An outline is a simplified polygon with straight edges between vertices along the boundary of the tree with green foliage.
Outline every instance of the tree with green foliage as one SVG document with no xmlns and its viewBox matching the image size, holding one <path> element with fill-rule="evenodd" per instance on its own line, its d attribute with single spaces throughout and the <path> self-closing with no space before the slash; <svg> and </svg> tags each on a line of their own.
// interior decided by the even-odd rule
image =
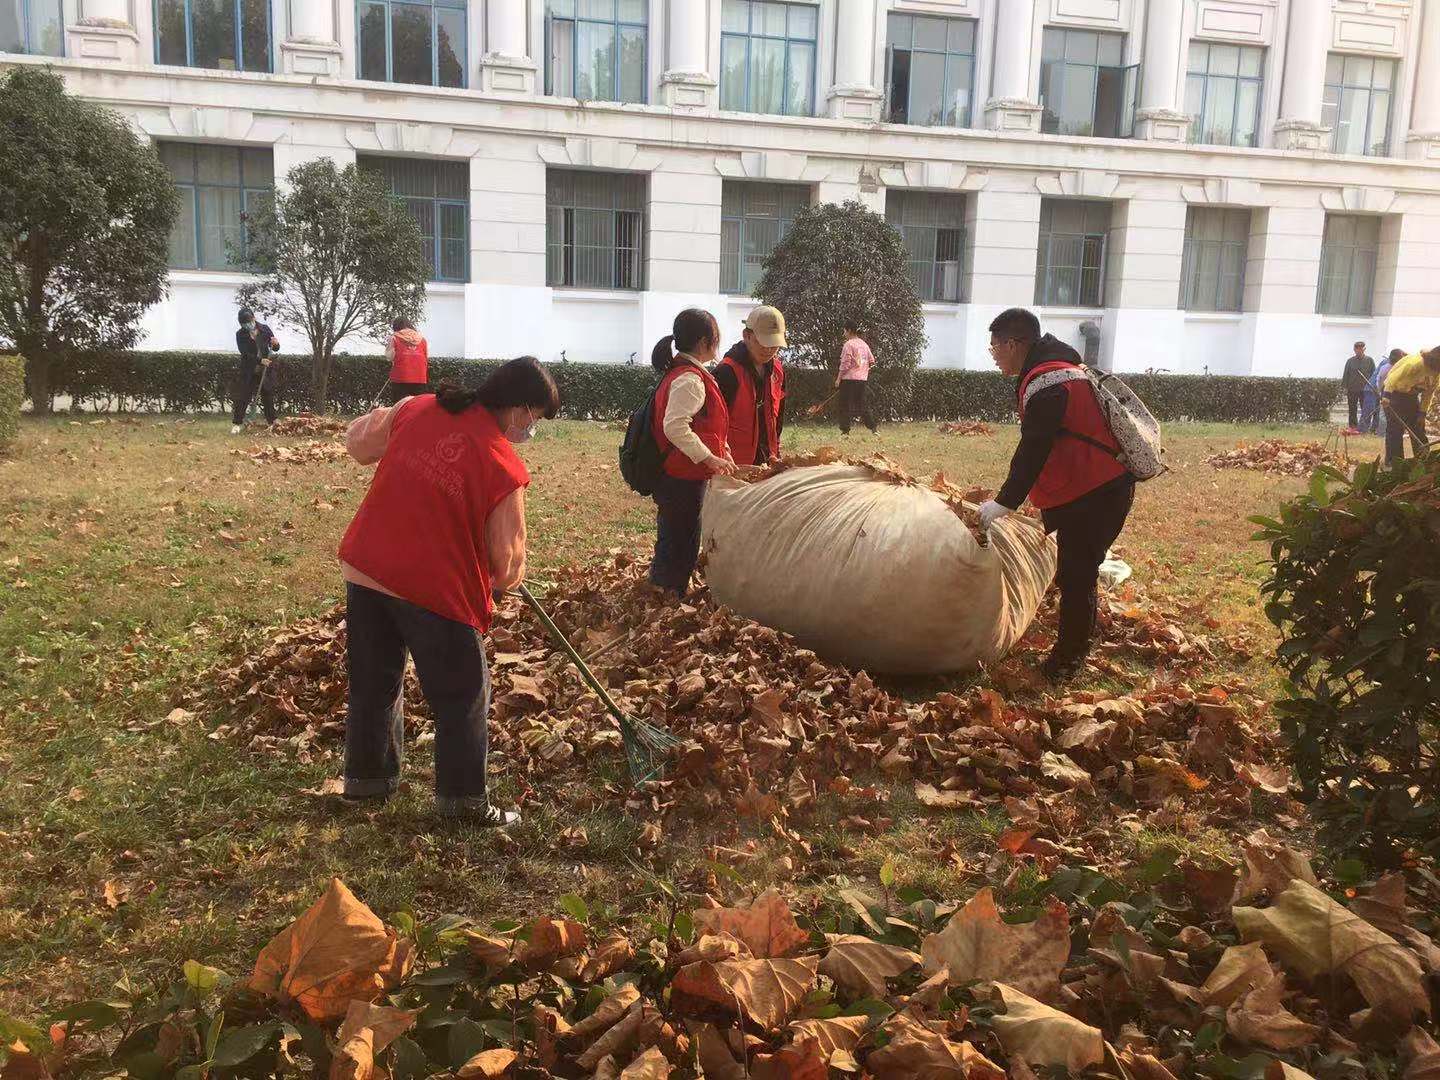
<svg viewBox="0 0 1440 1080">
<path fill-rule="evenodd" d="M 180 204 L 171 176 L 154 152 L 119 114 L 66 93 L 62 79 L 51 68 L 12 68 L 0 82 L 0 247 L 0 339 L 24 356 L 30 396 L 36 413 L 51 412 L 55 376 L 87 354 L 125 350 L 138 341 L 140 315 L 167 293 L 169 235 Z"/>
<path fill-rule="evenodd" d="M 310 405 L 317 414 L 327 411 L 329 379 L 338 345 L 348 337 L 384 341 L 394 319 L 420 320 L 431 266 L 424 256 L 421 230 L 401 199 L 390 194 L 377 176 L 324 158 L 295 166 L 280 189 L 263 197 L 244 221 L 247 244 L 234 254 L 241 269 L 256 274 L 258 279 L 237 290 L 237 301 L 270 319 L 299 328 L 309 339 L 311 351 Z"/>
<path fill-rule="evenodd" d="M 857 320 L 856 329 L 875 354 L 878 376 L 893 375 L 903 385 L 918 365 L 927 341 L 920 299 L 908 272 L 906 252 L 899 234 L 880 216 L 854 200 L 841 204 L 822 204 L 802 210 L 768 259 L 755 291 L 756 298 L 783 311 L 793 362 L 812 367 L 837 368 L 847 319 Z"/>
</svg>

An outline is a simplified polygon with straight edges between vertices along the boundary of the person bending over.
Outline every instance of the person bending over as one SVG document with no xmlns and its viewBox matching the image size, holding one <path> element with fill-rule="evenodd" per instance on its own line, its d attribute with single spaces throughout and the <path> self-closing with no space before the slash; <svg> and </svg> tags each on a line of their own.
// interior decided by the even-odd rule
<svg viewBox="0 0 1440 1080">
<path fill-rule="evenodd" d="M 274 356 L 280 349 L 280 344 L 269 326 L 257 320 L 253 311 L 248 308 L 241 308 L 238 315 L 240 325 L 235 336 L 239 358 L 231 434 L 236 435 L 242 433 L 246 415 L 258 390 L 267 424 L 273 425 L 277 417 L 274 399 L 275 374 L 273 370 Z"/>
<path fill-rule="evenodd" d="M 1409 434 L 1413 455 L 1417 457 L 1428 448 L 1428 436 L 1425 429 L 1425 416 L 1440 379 L 1440 346 L 1427 351 L 1421 351 L 1405 356 L 1394 363 L 1386 377 L 1383 388 L 1384 404 L 1389 415 L 1386 439 L 1386 463 L 1404 460 L 1404 437 Z"/>
<path fill-rule="evenodd" d="M 428 387 L 428 343 L 408 319 L 396 319 L 392 325 L 393 334 L 387 345 L 387 356 L 391 362 L 387 391 L 390 404 L 395 404 L 403 398 L 427 393 Z"/>
</svg>

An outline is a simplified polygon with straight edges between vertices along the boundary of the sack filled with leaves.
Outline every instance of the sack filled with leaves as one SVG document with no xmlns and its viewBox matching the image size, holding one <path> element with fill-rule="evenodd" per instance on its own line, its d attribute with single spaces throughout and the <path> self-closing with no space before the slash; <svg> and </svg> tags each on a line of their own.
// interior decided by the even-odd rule
<svg viewBox="0 0 1440 1080">
<path fill-rule="evenodd" d="M 1021 637 L 1033 619 L 1056 570 L 1056 545 L 1035 522 L 1022 516 L 997 523 L 984 547 L 974 530 L 974 506 L 941 476 L 925 487 L 883 459 L 854 464 L 839 462 L 782 467 L 758 482 L 718 481 L 711 484 L 703 508 L 702 537 L 707 582 L 716 601 L 751 619 L 786 632 L 823 657 L 853 667 L 894 674 L 949 674 L 999 660 Z"/>
</svg>

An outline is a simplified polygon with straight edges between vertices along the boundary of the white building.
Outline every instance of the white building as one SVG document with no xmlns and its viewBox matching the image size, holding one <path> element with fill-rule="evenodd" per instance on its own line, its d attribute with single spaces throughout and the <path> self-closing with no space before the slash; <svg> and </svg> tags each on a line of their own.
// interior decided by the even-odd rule
<svg viewBox="0 0 1440 1080">
<path fill-rule="evenodd" d="M 1102 360 L 1121 370 L 1334 375 L 1357 338 L 1372 352 L 1440 343 L 1440 0 L 355 0 L 3 0 L 0 42 L 8 63 L 55 62 L 74 91 L 123 111 L 158 147 L 187 198 L 173 239 L 173 291 L 147 318 L 147 348 L 233 348 L 235 274 L 225 268 L 225 246 L 247 197 L 318 155 L 381 170 L 409 201 L 432 244 L 436 269 L 424 326 L 434 354 L 642 361 L 681 306 L 707 306 L 735 334 L 762 259 L 800 205 L 858 198 L 901 228 L 926 302 L 929 365 L 988 367 L 986 324 L 1004 306 L 1033 305 L 1053 332 L 1075 342 L 1082 321 L 1099 324 Z"/>
</svg>

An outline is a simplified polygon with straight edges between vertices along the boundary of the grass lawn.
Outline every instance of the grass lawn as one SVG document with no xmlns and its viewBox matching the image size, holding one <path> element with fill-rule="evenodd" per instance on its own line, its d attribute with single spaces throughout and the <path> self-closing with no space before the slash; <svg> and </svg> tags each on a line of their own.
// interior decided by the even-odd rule
<svg viewBox="0 0 1440 1080">
<path fill-rule="evenodd" d="M 102 991 L 120 971 L 166 970 L 191 957 L 241 973 L 269 934 L 313 900 L 326 877 L 340 875 L 379 913 L 460 911 L 481 917 L 549 911 L 555 896 L 574 890 L 623 912 L 641 910 L 652 899 L 634 862 L 639 824 L 608 806 L 561 806 L 529 816 L 512 842 L 438 823 L 429 816 L 429 750 L 411 751 L 408 793 L 375 814 L 340 812 L 306 791 L 339 771 L 328 753 L 299 762 L 208 738 L 223 714 L 167 720 L 177 702 L 214 666 L 232 661 L 245 635 L 319 612 L 341 598 L 334 551 L 369 476 L 347 459 L 291 463 L 253 460 L 248 453 L 276 442 L 263 436 L 231 438 L 222 419 L 27 420 L 16 455 L 0 462 L 0 787 L 0 1009 L 33 1016 L 44 1006 Z M 1168 431 L 1172 474 L 1143 487 L 1119 549 L 1152 597 L 1187 613 L 1186 619 L 1250 639 L 1254 658 L 1237 670 L 1208 670 L 1205 677 L 1274 687 L 1266 656 L 1274 637 L 1255 603 L 1263 552 L 1249 542 L 1248 514 L 1270 511 L 1303 482 L 1206 467 L 1207 454 L 1258 437 L 1324 438 L 1327 429 L 1194 425 Z M 643 555 L 653 536 L 652 507 L 623 488 L 614 459 L 620 434 L 595 423 L 551 423 L 522 451 L 535 476 L 530 498 L 531 575 L 621 549 Z M 1012 427 L 981 438 L 942 436 L 930 425 L 903 425 L 851 439 L 852 453 L 881 450 L 917 474 L 941 471 L 957 483 L 999 484 L 1017 435 Z M 932 858 L 933 833 L 897 797 L 894 833 L 845 841 L 848 875 L 863 879 L 891 860 L 899 875 L 955 895 L 968 887 Z M 696 821 L 666 839 L 650 861 L 676 876 L 701 874 L 709 844 L 766 841 L 726 822 Z M 990 854 L 997 825 L 991 818 L 957 815 L 942 827 L 951 843 Z M 787 437 L 799 450 L 838 442 L 833 430 L 810 427 Z M 555 842 L 578 818 L 590 837 L 582 859 Z M 1229 840 L 1199 830 L 1181 841 L 1224 848 Z M 791 874 L 800 884 L 825 884 L 802 865 Z M 1378 439 L 1352 441 L 1363 455 L 1379 453 Z"/>
</svg>

